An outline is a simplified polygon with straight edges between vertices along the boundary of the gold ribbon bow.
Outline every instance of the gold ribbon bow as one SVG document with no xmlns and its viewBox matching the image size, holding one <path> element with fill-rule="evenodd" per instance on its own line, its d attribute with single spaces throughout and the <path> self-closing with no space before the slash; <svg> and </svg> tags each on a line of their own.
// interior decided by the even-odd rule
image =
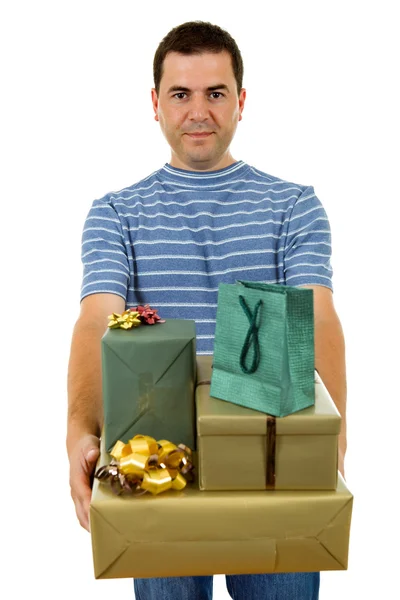
<svg viewBox="0 0 400 600">
<path fill-rule="evenodd" d="M 191 478 L 193 467 L 191 458 L 192 454 L 191 450 L 183 444 L 177 446 L 167 440 L 156 440 L 149 436 L 137 435 L 126 444 L 121 441 L 117 442 L 110 453 L 113 459 L 109 465 L 101 467 L 95 472 L 95 477 L 102 481 L 110 480 L 112 490 L 119 495 L 124 490 L 139 495 L 149 492 L 156 495 L 170 489 L 182 490 L 188 483 L 184 476 Z"/>
<path fill-rule="evenodd" d="M 136 311 L 126 310 L 122 314 L 114 313 L 108 317 L 109 321 L 108 326 L 110 328 L 114 328 L 130 329 L 134 327 L 140 326 L 142 323 L 139 317 L 140 313 Z"/>
</svg>

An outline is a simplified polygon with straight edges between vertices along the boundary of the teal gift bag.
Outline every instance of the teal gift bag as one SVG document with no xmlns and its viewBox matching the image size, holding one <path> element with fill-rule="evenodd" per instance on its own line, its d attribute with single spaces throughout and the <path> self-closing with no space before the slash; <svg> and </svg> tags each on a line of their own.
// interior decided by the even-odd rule
<svg viewBox="0 0 400 600">
<path fill-rule="evenodd" d="M 284 285 L 239 281 L 235 284 L 220 284 L 219 288 L 212 377 L 210 392 L 211 396 L 279 417 L 285 416 L 314 404 L 314 336 L 313 291 Z"/>
</svg>

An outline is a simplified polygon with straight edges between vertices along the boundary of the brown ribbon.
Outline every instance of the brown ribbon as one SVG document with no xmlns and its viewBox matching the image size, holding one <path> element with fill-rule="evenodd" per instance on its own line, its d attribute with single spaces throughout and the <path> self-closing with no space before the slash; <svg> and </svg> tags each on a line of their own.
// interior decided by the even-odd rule
<svg viewBox="0 0 400 600">
<path fill-rule="evenodd" d="M 275 488 L 275 479 L 276 475 L 275 472 L 276 450 L 276 420 L 274 416 L 268 415 L 266 422 L 266 489 L 271 489 Z"/>
</svg>

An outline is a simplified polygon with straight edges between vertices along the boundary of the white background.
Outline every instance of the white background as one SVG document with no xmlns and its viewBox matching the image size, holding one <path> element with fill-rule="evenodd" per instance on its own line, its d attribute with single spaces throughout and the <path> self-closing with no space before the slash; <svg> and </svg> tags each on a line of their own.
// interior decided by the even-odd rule
<svg viewBox="0 0 400 600">
<path fill-rule="evenodd" d="M 169 160 L 169 153 L 151 109 L 152 59 L 159 41 L 171 28 L 187 20 L 209 20 L 229 30 L 243 52 L 248 100 L 232 149 L 233 155 L 271 174 L 302 184 L 313 185 L 330 218 L 333 236 L 334 298 L 347 340 L 349 445 L 347 461 L 347 482 L 355 497 L 348 571 L 322 574 L 321 599 L 398 598 L 399 539 L 398 498 L 394 490 L 399 475 L 398 296 L 399 110 L 400 100 L 396 85 L 400 49 L 393 1 L 260 2 L 264 12 L 261 17 L 257 2 L 217 2 L 51 1 L 15 2 L 0 12 L 1 76 L 1 186 L 2 330 L 1 427 L 3 448 L 2 505 L 2 586 L 11 585 L 6 598 L 85 599 L 133 598 L 131 580 L 94 581 L 89 535 L 79 527 L 69 495 L 68 467 L 64 444 L 66 429 L 66 372 L 72 328 L 79 311 L 80 239 L 84 220 L 93 199 L 136 182 Z M 217 576 L 214 587 L 216 600 L 228 599 L 223 576 Z"/>
</svg>

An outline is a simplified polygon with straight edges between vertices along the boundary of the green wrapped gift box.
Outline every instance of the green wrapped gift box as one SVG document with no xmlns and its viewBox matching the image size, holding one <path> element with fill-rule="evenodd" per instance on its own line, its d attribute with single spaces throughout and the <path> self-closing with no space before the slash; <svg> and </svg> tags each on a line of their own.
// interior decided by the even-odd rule
<svg viewBox="0 0 400 600">
<path fill-rule="evenodd" d="M 196 373 L 196 341 L 195 322 L 191 320 L 178 320 L 171 319 L 161 324 L 145 325 L 127 330 L 121 329 L 108 329 L 102 340 L 102 369 L 105 445 L 109 452 L 119 439 L 125 443 L 136 434 L 144 434 L 159 439 L 167 439 L 176 444 L 182 443 L 195 449 L 195 425 L 194 388 Z"/>
</svg>

